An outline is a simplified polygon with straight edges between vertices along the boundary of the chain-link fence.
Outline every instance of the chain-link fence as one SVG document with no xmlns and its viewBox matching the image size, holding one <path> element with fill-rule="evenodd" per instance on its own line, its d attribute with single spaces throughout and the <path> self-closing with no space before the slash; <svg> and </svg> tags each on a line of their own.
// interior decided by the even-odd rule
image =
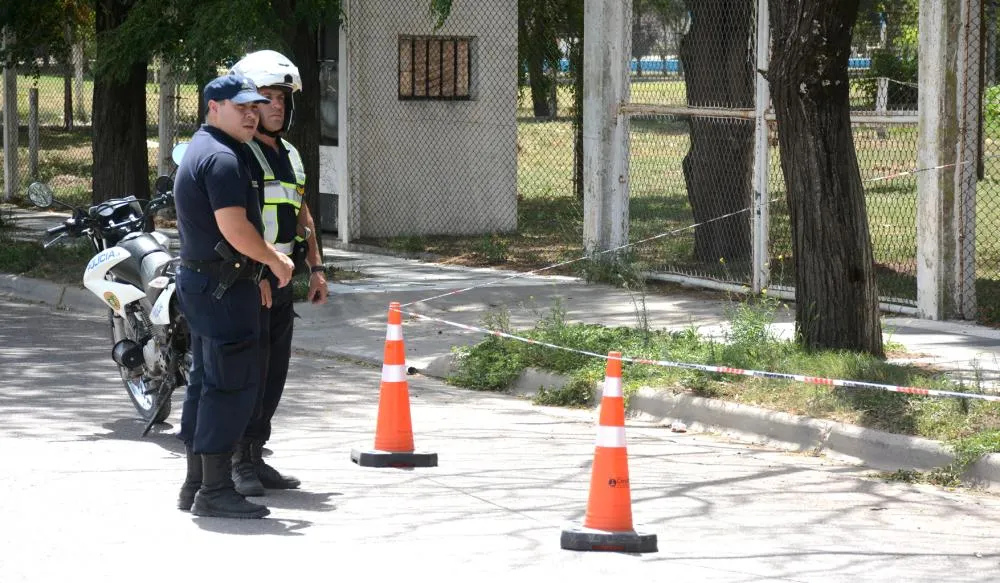
<svg viewBox="0 0 1000 583">
<path fill-rule="evenodd" d="M 350 167 L 352 190 L 351 230 L 363 237 L 445 235 L 463 235 L 516 230 L 517 130 L 517 2 L 468 3 L 454 9 L 442 28 L 435 30 L 424 0 L 345 2 L 348 42 L 350 47 L 349 124 L 352 140 Z"/>
<path fill-rule="evenodd" d="M 993 324 L 1000 323 L 1000 239 L 997 235 L 1000 230 L 1000 44 L 998 34 L 1000 27 L 1000 4 L 997 0 L 985 0 L 982 13 L 984 19 L 982 23 L 983 89 L 981 94 L 965 92 L 966 103 L 976 104 L 978 98 L 982 100 L 982 119 L 980 135 L 981 159 L 976 168 L 978 181 L 975 196 L 975 265 L 976 271 L 975 290 L 978 307 L 978 320 Z"/>
<path fill-rule="evenodd" d="M 648 38 L 646 45 L 633 45 L 633 62 L 662 62 L 654 71 L 632 78 L 631 111 L 649 110 L 673 115 L 633 115 L 630 160 L 630 241 L 636 241 L 671 230 L 677 233 L 638 247 L 638 256 L 656 272 L 670 276 L 750 286 L 753 278 L 753 228 L 753 202 L 755 149 L 766 148 L 770 284 L 792 286 L 791 233 L 774 116 L 767 106 L 767 143 L 756 143 L 754 121 L 759 89 L 755 88 L 758 38 L 755 0 L 731 3 L 686 2 L 687 11 L 669 10 L 670 4 L 637 1 L 632 5 L 648 7 L 640 14 L 633 12 L 633 38 Z M 916 208 L 916 181 L 912 176 L 878 180 L 914 167 L 916 162 L 916 14 L 861 14 L 855 37 L 855 53 L 849 61 L 854 136 L 862 178 L 865 182 L 875 258 L 879 265 L 879 282 L 883 295 L 908 303 L 915 302 Z M 679 38 L 665 31 L 685 31 Z"/>
<path fill-rule="evenodd" d="M 52 186 L 58 198 L 86 204 L 92 198 L 91 179 L 93 162 L 91 117 L 93 112 L 93 78 L 87 68 L 77 74 L 58 65 L 41 67 L 37 75 L 20 74 L 17 78 L 18 143 L 17 176 L 13 191 L 17 200 L 22 197 L 29 183 L 42 180 Z M 176 97 L 174 115 L 176 127 L 175 135 L 182 139 L 192 134 L 199 122 L 197 85 L 182 78 L 172 88 Z M 148 149 L 151 181 L 157 173 L 159 154 L 158 140 L 161 86 L 156 68 L 150 67 L 146 88 Z M 35 140 L 32 136 L 31 94 L 37 91 L 37 152 L 32 152 L 31 147 Z M 5 189 L 9 177 L 3 172 L 0 184 Z M 0 110 L 5 98 L 0 91 Z"/>
<path fill-rule="evenodd" d="M 579 256 L 583 248 L 582 128 L 583 13 L 556 14 L 548 2 L 457 3 L 443 28 L 435 30 L 423 0 L 346 0 L 348 63 L 339 64 L 347 80 L 348 206 L 351 240 L 384 242 L 391 235 L 412 242 L 412 249 L 461 254 L 475 236 L 480 254 L 522 266 L 539 266 Z M 629 128 L 629 239 L 633 242 L 670 232 L 633 250 L 645 268 L 668 277 L 746 286 L 754 282 L 754 192 L 763 185 L 768 208 L 766 262 L 769 286 L 792 286 L 791 233 L 773 113 L 763 111 L 766 137 L 757 131 L 759 33 L 756 0 L 732 2 L 633 0 L 631 14 Z M 894 304 L 916 305 L 918 175 L 910 172 L 917 167 L 918 16 L 913 3 L 882 3 L 887 9 L 858 15 L 849 67 L 852 127 L 866 200 L 880 295 Z M 997 0 L 982 0 L 982 10 L 967 15 L 982 31 L 981 59 L 962 62 L 982 69 L 982 85 L 963 85 L 961 99 L 983 112 L 981 128 L 965 136 L 981 145 L 964 220 L 975 229 L 961 240 L 976 274 L 966 284 L 975 294 L 980 322 L 1000 322 L 1000 247 L 994 234 L 1000 229 L 1000 84 Z M 89 198 L 91 161 L 89 120 L 91 83 L 86 73 L 81 88 L 58 66 L 18 80 L 20 120 L 19 192 L 34 177 Z M 39 88 L 39 164 L 32 177 L 27 149 L 28 87 Z M 177 116 L 181 137 L 195 128 L 197 95 L 193 82 L 178 84 Z M 151 169 L 156 170 L 159 85 L 153 70 L 147 88 Z M 64 112 L 68 93 L 82 113 L 67 124 Z"/>
</svg>

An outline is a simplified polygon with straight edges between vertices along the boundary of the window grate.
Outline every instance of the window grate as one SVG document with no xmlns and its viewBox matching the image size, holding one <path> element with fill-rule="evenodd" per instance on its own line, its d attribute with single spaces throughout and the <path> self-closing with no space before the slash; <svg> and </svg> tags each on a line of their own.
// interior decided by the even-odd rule
<svg viewBox="0 0 1000 583">
<path fill-rule="evenodd" d="M 398 68 L 398 99 L 403 100 L 470 100 L 471 47 L 473 38 L 466 37 L 415 36 L 400 36 L 398 42 L 399 51 Z"/>
</svg>

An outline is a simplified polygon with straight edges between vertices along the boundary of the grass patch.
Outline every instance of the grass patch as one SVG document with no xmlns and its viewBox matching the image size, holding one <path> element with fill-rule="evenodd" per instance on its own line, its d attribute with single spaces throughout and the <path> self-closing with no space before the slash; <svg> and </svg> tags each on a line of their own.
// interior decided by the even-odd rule
<svg viewBox="0 0 1000 583">
<path fill-rule="evenodd" d="M 39 242 L 13 240 L 5 230 L 0 233 L 0 272 L 53 281 L 62 284 L 73 284 L 82 285 L 84 269 L 94 253 L 86 241 L 78 241 L 45 249 Z"/>
<path fill-rule="evenodd" d="M 564 309 L 558 302 L 543 315 L 535 328 L 512 331 L 509 314 L 504 308 L 487 313 L 482 320 L 483 328 L 516 334 L 534 340 L 602 355 L 615 350 L 631 357 L 769 371 L 970 393 L 980 392 L 982 387 L 956 384 L 940 374 L 922 367 L 894 364 L 863 354 L 844 351 L 805 352 L 794 341 L 774 336 L 770 327 L 778 310 L 785 309 L 779 300 L 767 297 L 731 301 L 728 331 L 723 338 L 702 337 L 695 328 L 672 331 L 566 322 Z M 900 474 L 890 479 L 920 479 L 943 485 L 959 480 L 964 470 L 984 453 L 1000 451 L 1000 404 L 977 400 L 930 398 L 870 389 L 834 388 L 775 379 L 767 379 L 638 364 L 624 363 L 623 372 L 626 403 L 638 388 L 645 386 L 736 402 L 811 417 L 828 419 L 894 433 L 944 441 L 956 451 L 956 463 L 921 477 Z M 527 368 L 532 367 L 571 376 L 571 381 L 564 387 L 542 388 L 535 397 L 536 403 L 565 406 L 588 406 L 605 372 L 605 359 L 492 336 L 475 345 L 456 348 L 456 369 L 447 382 L 472 389 L 503 391 Z"/>
</svg>

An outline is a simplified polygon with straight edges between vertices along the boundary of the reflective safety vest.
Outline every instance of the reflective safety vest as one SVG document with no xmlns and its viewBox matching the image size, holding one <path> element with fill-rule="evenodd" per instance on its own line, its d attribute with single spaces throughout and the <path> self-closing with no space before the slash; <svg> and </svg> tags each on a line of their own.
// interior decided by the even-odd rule
<svg viewBox="0 0 1000 583">
<path fill-rule="evenodd" d="M 248 143 L 264 174 L 264 200 L 262 211 L 265 240 L 273 244 L 278 251 L 290 255 L 293 251 L 295 242 L 304 240 L 297 235 L 298 214 L 302 204 L 306 177 L 303 163 L 297 149 L 290 143 L 281 138 L 282 143 L 287 150 L 295 177 L 296 183 L 290 183 L 277 180 L 273 171 L 258 143 L 252 140 Z"/>
</svg>

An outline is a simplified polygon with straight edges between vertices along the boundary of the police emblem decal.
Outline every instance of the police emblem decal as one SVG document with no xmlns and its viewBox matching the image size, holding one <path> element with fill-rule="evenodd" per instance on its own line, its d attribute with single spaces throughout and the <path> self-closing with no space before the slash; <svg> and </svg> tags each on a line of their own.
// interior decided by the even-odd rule
<svg viewBox="0 0 1000 583">
<path fill-rule="evenodd" d="M 120 303 L 117 297 L 114 293 L 110 292 L 104 292 L 103 296 L 105 300 L 112 309 L 116 311 L 120 310 Z"/>
</svg>

